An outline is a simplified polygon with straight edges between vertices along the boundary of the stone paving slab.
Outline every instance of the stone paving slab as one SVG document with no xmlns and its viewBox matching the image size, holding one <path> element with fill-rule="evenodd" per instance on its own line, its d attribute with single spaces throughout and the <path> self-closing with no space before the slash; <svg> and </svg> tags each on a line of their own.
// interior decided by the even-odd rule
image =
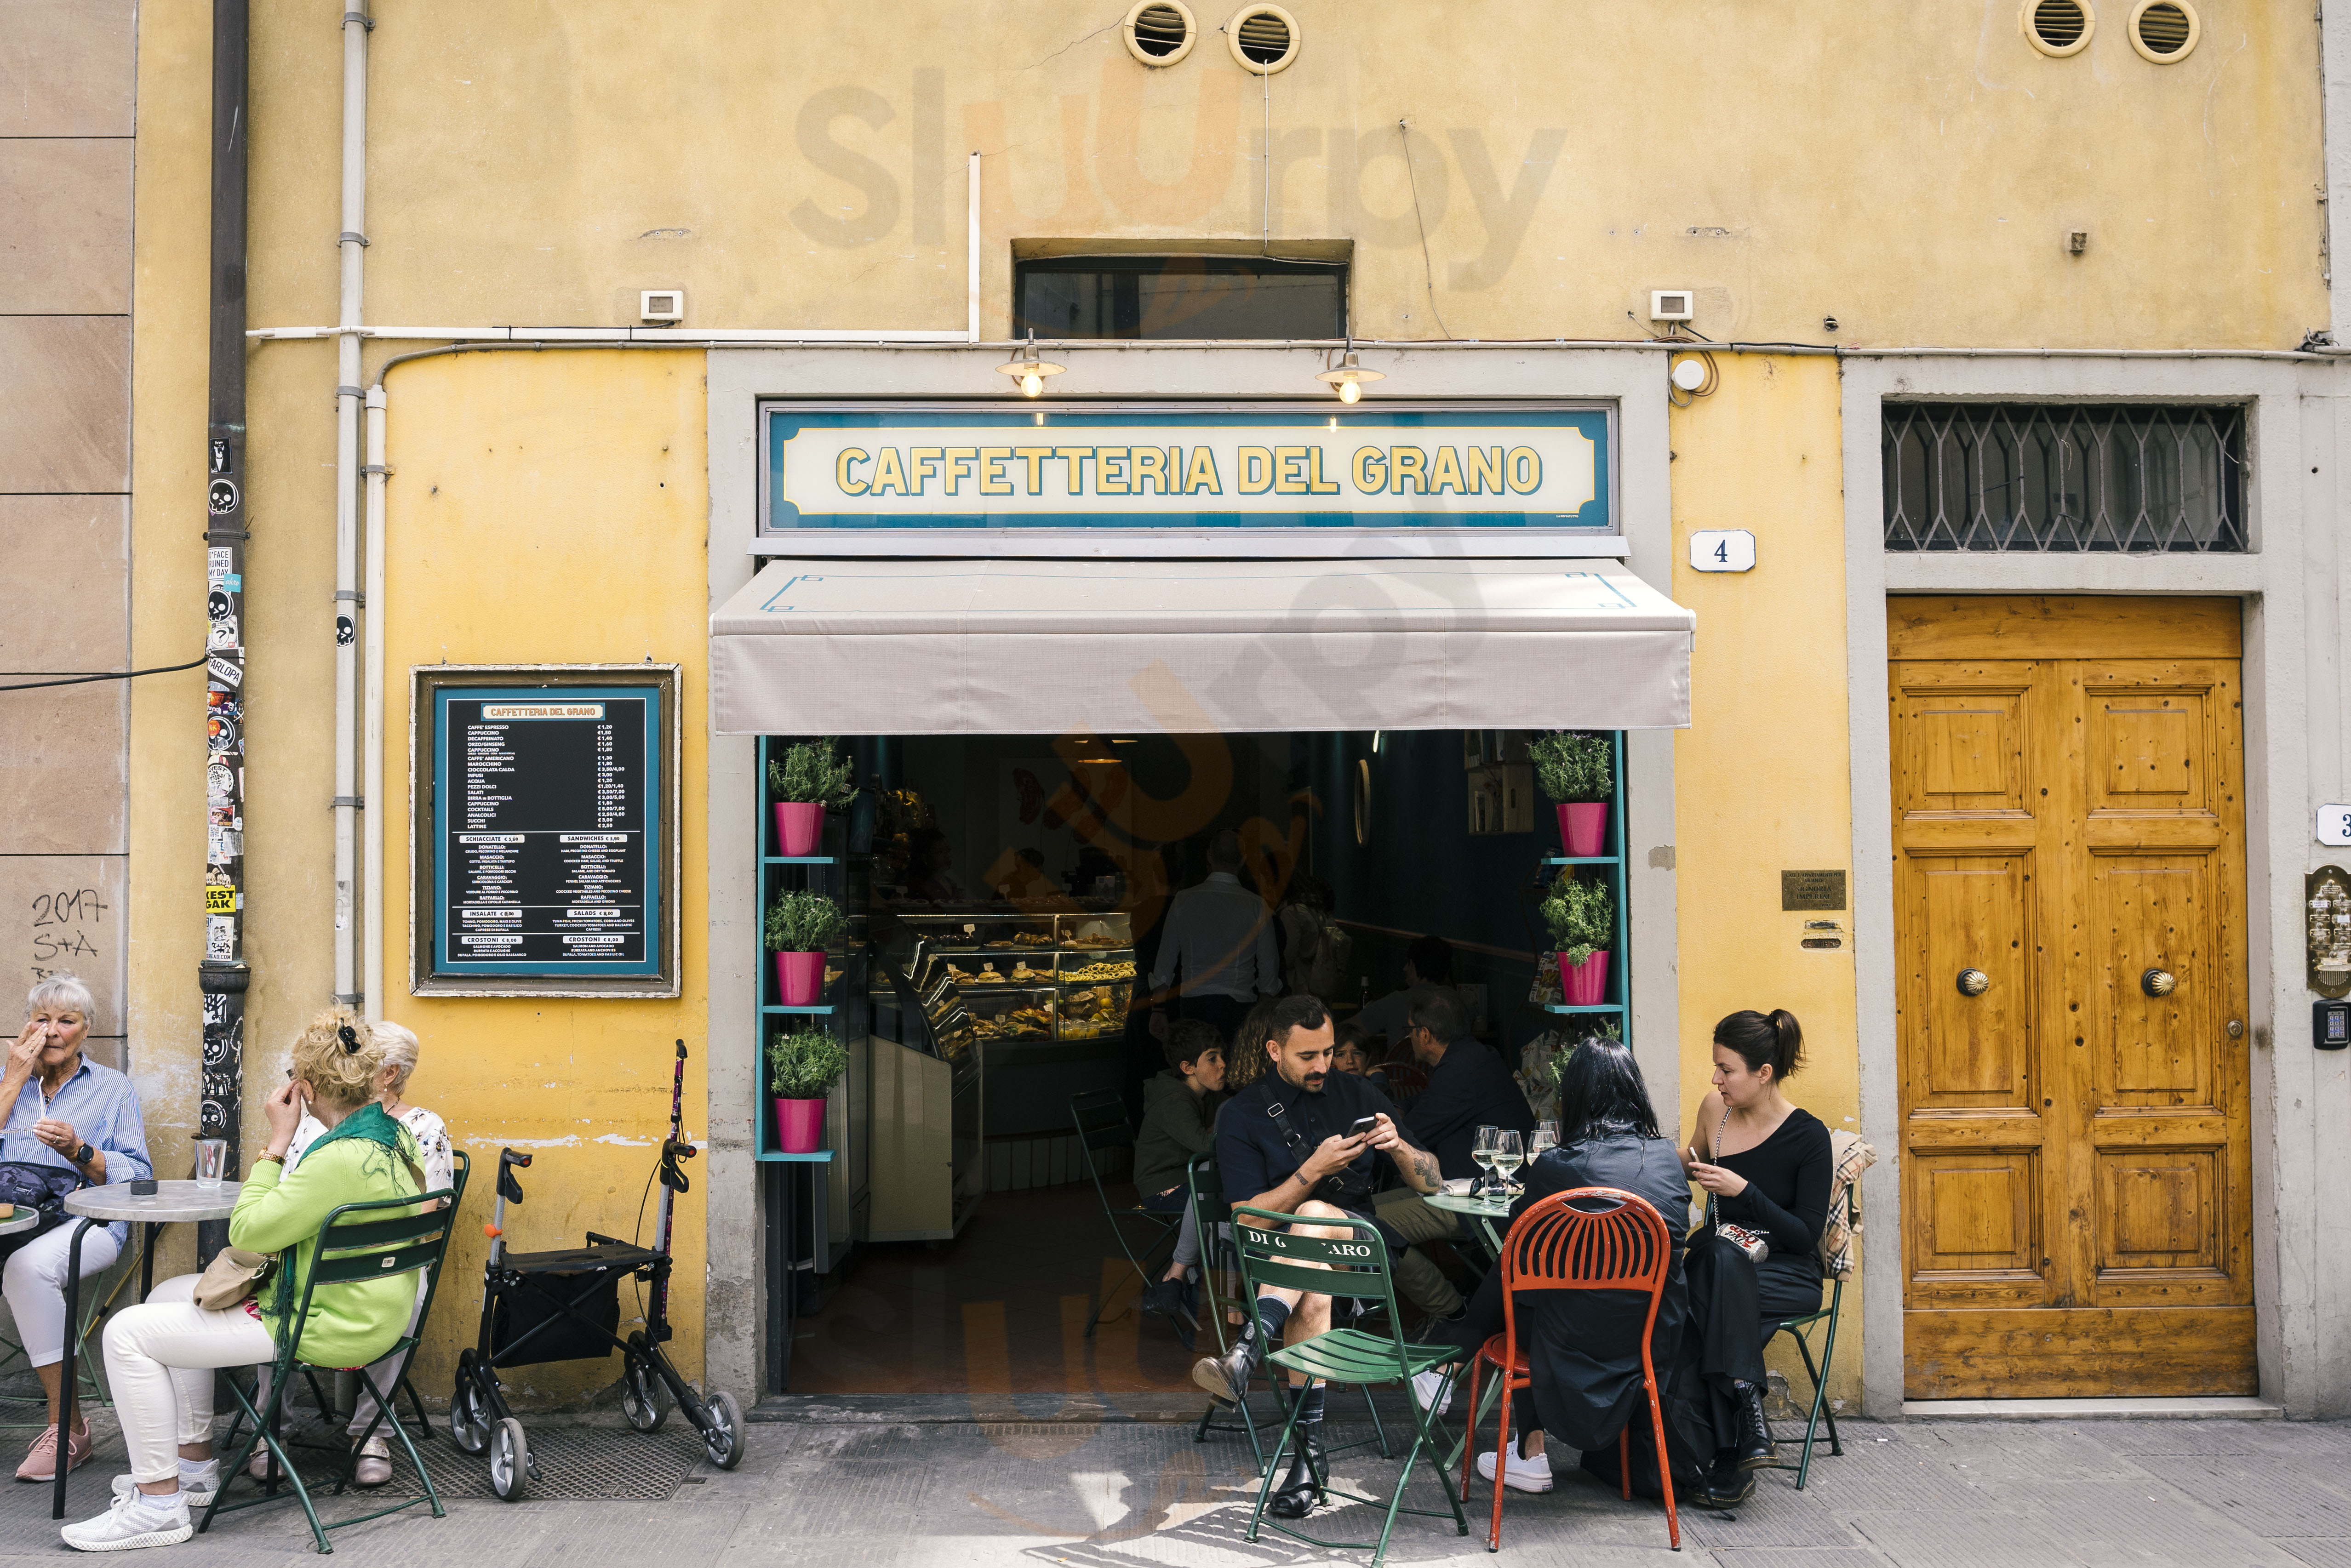
<svg viewBox="0 0 2351 1568">
<path fill-rule="evenodd" d="M 1239 1437 L 1193 1444 L 1189 1426 L 1156 1422 L 919 1423 L 866 1419 L 753 1425 L 744 1466 L 723 1475 L 702 1466 L 669 1501 L 450 1501 L 444 1521 L 417 1511 L 339 1533 L 333 1561 L 346 1568 L 408 1568 L 434 1555 L 526 1568 L 1285 1568 L 1368 1562 L 1369 1553 L 1310 1548 L 1267 1532 L 1254 1543 L 1244 1538 L 1256 1480 Z M 1755 1499 L 1729 1515 L 1683 1510 L 1684 1552 L 1669 1552 L 1662 1510 L 1592 1480 L 1561 1453 L 1552 1493 L 1506 1497 L 1503 1549 L 1513 1568 L 2351 1568 L 2351 1427 L 2281 1422 L 1914 1422 L 1888 1426 L 1847 1421 L 1844 1456 L 1817 1452 L 1807 1490 L 1796 1492 L 1792 1472 L 1763 1472 Z M 239 1514 L 161 1560 L 192 1568 L 287 1568 L 316 1563 L 298 1511 L 289 1506 Z M 1472 1533 L 1458 1535 L 1450 1518 L 1399 1520 L 1389 1559 L 1402 1565 L 1480 1563 L 1489 1496 L 1479 1482 L 1466 1504 Z M 69 1561 L 47 1516 L 47 1488 L 0 1485 L 0 1568 Z M 100 1427 L 100 1458 L 73 1479 L 74 1518 L 97 1511 L 121 1461 L 119 1439 Z M 1309 1528 L 1332 1538 L 1366 1539 L 1379 1528 L 1374 1510 L 1356 1503 L 1321 1511 Z M 1384 1490 L 1396 1468 L 1368 1449 L 1339 1460 L 1340 1477 Z M 1413 1506 L 1443 1506 L 1426 1467 L 1406 1492 Z M 332 1500 L 329 1517 L 365 1511 L 373 1501 Z"/>
</svg>

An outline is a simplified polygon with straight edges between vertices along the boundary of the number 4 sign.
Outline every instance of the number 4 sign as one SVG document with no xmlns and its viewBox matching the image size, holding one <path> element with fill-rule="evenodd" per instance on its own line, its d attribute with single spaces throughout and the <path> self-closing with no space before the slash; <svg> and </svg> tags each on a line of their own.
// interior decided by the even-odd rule
<svg viewBox="0 0 2351 1568">
<path fill-rule="evenodd" d="M 1692 569 L 1702 572 L 1747 572 L 1756 565 L 1756 545 L 1754 535 L 1747 530 L 1700 530 L 1693 532 L 1690 538 L 1690 565 Z"/>
</svg>

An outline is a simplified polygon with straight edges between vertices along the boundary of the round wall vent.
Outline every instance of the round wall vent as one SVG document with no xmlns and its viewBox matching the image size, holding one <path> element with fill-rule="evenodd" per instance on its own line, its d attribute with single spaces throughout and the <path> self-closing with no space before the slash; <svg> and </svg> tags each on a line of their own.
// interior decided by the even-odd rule
<svg viewBox="0 0 2351 1568">
<path fill-rule="evenodd" d="M 2128 30 L 2131 41 L 2138 55 L 2155 64 L 2169 64 L 2183 58 L 2192 51 L 2200 37 L 2200 24 L 2194 8 L 2184 0 L 2140 0 L 2132 16 Z"/>
<path fill-rule="evenodd" d="M 2095 16 L 2088 0 L 2027 0 L 2020 14 L 2020 26 L 2032 46 L 2043 54 L 2057 58 L 2077 54 L 2088 45 L 2095 29 Z"/>
<path fill-rule="evenodd" d="M 1123 26 L 1124 45 L 1136 60 L 1148 67 L 1162 67 L 1177 64 L 1189 55 L 1196 40 L 1196 28 L 1192 13 L 1181 0 L 1137 0 L 1127 15 Z"/>
<path fill-rule="evenodd" d="M 1280 5 L 1270 4 L 1249 5 L 1235 15 L 1225 29 L 1228 47 L 1237 62 L 1252 73 L 1269 76 L 1286 68 L 1295 59 L 1299 47 L 1299 31 L 1293 16 Z"/>
</svg>

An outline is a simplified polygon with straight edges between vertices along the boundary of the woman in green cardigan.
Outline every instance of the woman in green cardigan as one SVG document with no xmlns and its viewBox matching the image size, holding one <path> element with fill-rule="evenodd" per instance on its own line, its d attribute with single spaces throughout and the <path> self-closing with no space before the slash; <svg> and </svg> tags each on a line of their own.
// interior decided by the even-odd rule
<svg viewBox="0 0 2351 1568">
<path fill-rule="evenodd" d="M 247 1177 L 230 1221 L 230 1243 L 257 1253 L 296 1249 L 293 1269 L 277 1271 L 259 1296 L 221 1311 L 204 1311 L 192 1301 L 197 1275 L 184 1275 L 158 1285 L 148 1302 L 116 1314 L 105 1330 L 104 1350 L 132 1471 L 114 1483 L 114 1503 L 106 1514 L 64 1528 L 65 1542 L 81 1551 L 116 1551 L 178 1543 L 194 1533 L 191 1509 L 206 1506 L 222 1482 L 212 1446 L 214 1369 L 273 1362 L 311 1268 L 318 1233 L 329 1213 L 342 1204 L 422 1195 L 423 1182 L 415 1139 L 375 1103 L 377 1076 L 385 1064 L 382 1040 L 347 1010 L 320 1014 L 294 1044 L 290 1081 L 266 1100 L 269 1144 Z M 299 1347 L 305 1361 L 330 1366 L 362 1366 L 381 1357 L 405 1329 L 416 1298 L 413 1273 L 320 1286 L 312 1297 Z M 329 1131 L 311 1144 L 296 1171 L 284 1175 L 284 1158 L 306 1107 Z"/>
</svg>

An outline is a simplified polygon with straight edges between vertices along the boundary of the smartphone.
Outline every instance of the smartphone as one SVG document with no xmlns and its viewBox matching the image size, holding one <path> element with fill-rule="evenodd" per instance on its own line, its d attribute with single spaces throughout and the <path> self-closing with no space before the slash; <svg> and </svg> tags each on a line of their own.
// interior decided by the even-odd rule
<svg viewBox="0 0 2351 1568">
<path fill-rule="evenodd" d="M 1364 1137 L 1375 1129 L 1378 1120 L 1377 1116 L 1367 1116 L 1356 1119 L 1350 1127 L 1345 1136 L 1351 1138 Z"/>
</svg>

